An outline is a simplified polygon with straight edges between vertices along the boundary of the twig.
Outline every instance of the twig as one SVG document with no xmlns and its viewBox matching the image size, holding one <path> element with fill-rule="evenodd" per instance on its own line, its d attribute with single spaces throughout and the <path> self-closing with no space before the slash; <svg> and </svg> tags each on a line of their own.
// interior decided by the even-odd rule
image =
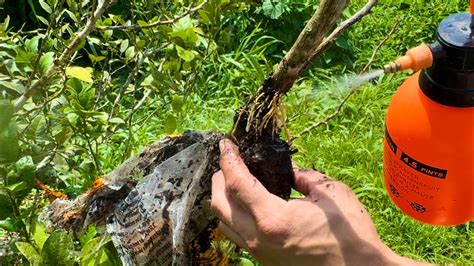
<svg viewBox="0 0 474 266">
<path fill-rule="evenodd" d="M 400 18 L 397 18 L 397 20 L 395 23 L 392 27 L 390 31 L 382 41 L 375 47 L 371 56 L 369 60 L 362 70 L 361 69 L 360 73 L 363 73 L 367 71 L 371 64 L 372 64 L 379 49 L 389 40 L 392 35 L 396 32 L 400 22 Z"/>
<path fill-rule="evenodd" d="M 131 24 L 133 25 L 123 25 L 109 26 L 105 26 L 97 27 L 96 29 L 101 31 L 108 30 L 129 30 L 146 29 L 155 27 L 163 25 L 168 25 L 176 23 L 179 20 L 203 8 L 205 4 L 207 4 L 209 0 L 205 0 L 204 2 L 194 8 L 188 7 L 187 11 L 180 15 L 168 20 L 161 20 L 145 25 Z"/>
<path fill-rule="evenodd" d="M 117 110 L 119 104 L 127 89 L 135 78 L 138 73 L 139 70 L 144 61 L 145 57 L 146 56 L 142 53 L 141 52 L 138 56 L 137 62 L 135 67 L 129 74 L 126 81 L 125 82 L 120 89 L 119 93 L 114 101 L 111 112 L 109 118 L 112 118 L 115 114 Z"/>
<path fill-rule="evenodd" d="M 306 62 L 309 66 L 314 59 L 320 55 L 330 47 L 332 46 L 339 36 L 343 34 L 346 30 L 359 21 L 364 17 L 369 14 L 371 10 L 379 0 L 369 0 L 365 6 L 361 8 L 358 12 L 348 19 L 344 21 L 326 38 L 324 40 L 318 47 L 314 52 L 310 60 Z"/>
<path fill-rule="evenodd" d="M 354 87 L 349 92 L 339 104 L 334 112 L 327 116 L 322 120 L 315 123 L 306 128 L 297 135 L 290 139 L 293 141 L 298 138 L 310 132 L 325 123 L 339 115 L 342 108 L 347 102 L 351 96 L 355 94 L 358 91 L 359 87 Z M 389 39 L 396 31 L 398 27 L 400 21 L 398 18 L 397 21 L 393 26 L 391 30 L 387 35 L 374 49 L 371 57 L 368 62 L 361 71 L 360 73 L 364 73 L 367 70 L 374 60 L 377 52 Z"/>
<path fill-rule="evenodd" d="M 90 33 L 93 29 L 97 20 L 104 12 L 115 0 L 103 0 L 98 2 L 98 4 L 95 10 L 82 30 L 76 33 L 74 38 L 61 55 L 55 61 L 54 65 L 50 67 L 42 77 L 25 90 L 25 92 L 16 100 L 15 105 L 15 111 L 21 109 L 28 99 L 39 90 L 45 87 L 49 81 L 53 78 L 58 71 L 60 66 L 68 62 L 73 54 L 77 48 L 81 43 Z"/>
<path fill-rule="evenodd" d="M 132 118 L 133 114 L 144 104 L 149 96 L 152 92 L 151 88 L 150 90 L 149 88 L 145 93 L 142 98 L 127 116 L 125 119 L 125 121 L 126 121 Z"/>
</svg>

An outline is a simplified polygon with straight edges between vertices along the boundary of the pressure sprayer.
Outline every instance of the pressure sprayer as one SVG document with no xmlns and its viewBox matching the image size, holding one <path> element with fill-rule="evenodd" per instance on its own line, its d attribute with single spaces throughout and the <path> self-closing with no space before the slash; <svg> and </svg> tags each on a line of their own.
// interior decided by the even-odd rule
<svg viewBox="0 0 474 266">
<path fill-rule="evenodd" d="M 459 13 L 450 16 L 441 22 L 437 30 L 437 42 L 429 45 L 424 44 L 410 50 L 402 57 L 384 67 L 384 73 L 393 73 L 409 69 L 416 71 L 421 70 L 406 80 L 395 94 L 387 110 L 384 146 L 384 167 L 385 185 L 391 199 L 407 215 L 422 222 L 435 225 L 455 225 L 474 220 L 474 35 L 474 15 L 470 13 Z"/>
</svg>

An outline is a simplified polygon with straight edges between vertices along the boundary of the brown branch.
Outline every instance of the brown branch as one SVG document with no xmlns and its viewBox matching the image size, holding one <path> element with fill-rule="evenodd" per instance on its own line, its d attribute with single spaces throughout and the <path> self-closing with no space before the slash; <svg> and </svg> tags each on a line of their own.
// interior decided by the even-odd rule
<svg viewBox="0 0 474 266">
<path fill-rule="evenodd" d="M 145 25 L 140 25 L 136 24 L 130 25 L 126 25 L 106 26 L 96 27 L 97 30 L 102 30 L 100 31 L 109 30 L 130 30 L 145 29 L 152 28 L 163 25 L 170 25 L 175 23 L 179 20 L 203 8 L 205 4 L 207 4 L 209 0 L 205 0 L 204 2 L 194 8 L 188 7 L 187 11 L 180 15 L 168 20 L 162 20 L 158 21 Z"/>
<path fill-rule="evenodd" d="M 318 9 L 311 19 L 309 21 L 288 53 L 281 61 L 278 66 L 270 81 L 271 87 L 274 92 L 282 95 L 288 92 L 300 74 L 309 63 L 308 60 L 313 59 L 315 53 L 326 35 L 334 26 L 349 2 L 349 0 L 322 0 Z"/>
<path fill-rule="evenodd" d="M 363 73 L 367 71 L 370 66 L 373 62 L 378 51 L 390 38 L 397 30 L 400 22 L 400 18 L 397 18 L 397 20 L 393 26 L 392 27 L 390 31 L 382 41 L 375 47 L 371 56 L 369 60 L 362 70 L 361 69 L 360 73 Z"/>
<path fill-rule="evenodd" d="M 137 61 L 136 65 L 132 71 L 129 74 L 126 81 L 121 87 L 119 91 L 119 93 L 114 101 L 112 108 L 112 110 L 110 114 L 109 119 L 113 117 L 117 111 L 118 107 L 118 105 L 120 102 L 125 93 L 125 92 L 130 85 L 135 79 L 146 57 L 144 53 L 139 53 L 137 57 Z"/>
<path fill-rule="evenodd" d="M 351 17 L 343 22 L 325 38 L 325 37 L 334 27 L 337 21 L 342 15 L 342 13 L 349 3 L 349 0 L 322 0 L 318 9 L 309 21 L 288 53 L 280 62 L 275 72 L 270 78 L 267 84 L 262 87 L 256 97 L 251 103 L 249 109 L 249 117 L 246 122 L 245 131 L 249 131 L 250 128 L 256 128 L 257 135 L 260 135 L 264 130 L 269 131 L 273 136 L 277 127 L 275 117 L 280 101 L 280 97 L 288 92 L 302 72 L 306 70 L 318 56 L 331 46 L 344 31 L 367 15 L 378 0 L 368 0 L 367 4 Z M 241 135 L 240 130 L 234 130 L 238 127 L 237 122 L 233 131 L 237 136 Z M 259 103 L 271 103 L 270 108 Z M 240 118 L 236 121 L 240 124 Z"/>
<path fill-rule="evenodd" d="M 365 16 L 369 14 L 371 10 L 379 0 L 369 0 L 364 7 L 363 7 L 356 13 L 351 17 L 343 22 L 326 38 L 324 40 L 318 47 L 308 62 L 309 65 L 316 58 L 319 56 L 334 44 L 338 38 L 340 36 L 349 28 L 353 25 L 359 21 Z"/>
<path fill-rule="evenodd" d="M 97 20 L 104 12 L 115 0 L 103 0 L 98 2 L 98 4 L 95 10 L 82 30 L 76 33 L 74 38 L 61 55 L 55 61 L 54 65 L 50 67 L 42 77 L 36 81 L 29 87 L 25 91 L 15 102 L 15 111 L 17 111 L 23 107 L 27 100 L 39 90 L 45 87 L 48 83 L 57 73 L 62 65 L 68 63 L 77 48 L 80 44 L 90 33 L 93 29 Z"/>
<path fill-rule="evenodd" d="M 309 133 L 316 128 L 326 123 L 334 118 L 340 114 L 340 112 L 351 96 L 355 94 L 358 91 L 359 87 L 353 87 L 349 92 L 339 104 L 334 112 L 325 117 L 324 119 L 313 124 L 306 128 L 297 135 L 293 137 L 290 141 L 294 141 L 295 139 L 299 138 L 308 133 Z M 400 21 L 398 18 L 397 21 L 393 26 L 391 30 L 387 35 L 374 49 L 371 57 L 368 62 L 363 68 L 360 73 L 364 73 L 369 67 L 373 62 L 378 51 L 389 39 L 396 31 L 398 27 Z"/>
</svg>

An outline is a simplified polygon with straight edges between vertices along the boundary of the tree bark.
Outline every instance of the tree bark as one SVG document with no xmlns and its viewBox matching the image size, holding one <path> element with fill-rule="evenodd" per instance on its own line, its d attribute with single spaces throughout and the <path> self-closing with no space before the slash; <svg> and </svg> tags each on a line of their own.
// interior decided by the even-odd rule
<svg viewBox="0 0 474 266">
<path fill-rule="evenodd" d="M 286 56 L 282 59 L 270 80 L 270 85 L 275 92 L 282 95 L 289 91 L 298 77 L 310 64 L 312 59 L 314 60 L 314 56 L 327 33 L 332 29 L 333 29 L 337 21 L 341 16 L 344 9 L 348 6 L 349 0 L 322 0 L 317 11 L 308 22 L 296 41 Z"/>
<path fill-rule="evenodd" d="M 349 3 L 349 0 L 321 0 L 319 8 L 308 22 L 289 52 L 281 61 L 273 74 L 265 80 L 264 84 L 246 106 L 240 110 L 236 116 L 235 123 L 231 135 L 238 144 L 243 158 L 250 171 L 270 192 L 283 198 L 289 197 L 294 181 L 294 174 L 292 169 L 291 156 L 293 152 L 289 144 L 280 138 L 279 133 L 284 118 L 278 116 L 282 111 L 280 104 L 281 97 L 289 91 L 301 73 L 307 69 L 315 59 L 334 43 L 338 37 L 348 28 L 370 12 L 377 0 L 368 0 L 367 4 L 351 18 L 345 21 L 335 28 L 336 23 Z"/>
</svg>

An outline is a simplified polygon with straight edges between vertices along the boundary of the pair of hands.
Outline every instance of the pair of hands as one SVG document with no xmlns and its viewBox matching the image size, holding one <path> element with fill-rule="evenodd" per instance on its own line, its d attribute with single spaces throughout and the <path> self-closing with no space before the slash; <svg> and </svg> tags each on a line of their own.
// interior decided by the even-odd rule
<svg viewBox="0 0 474 266">
<path fill-rule="evenodd" d="M 211 207 L 221 222 L 219 229 L 239 246 L 246 249 L 263 264 L 274 265 L 365 265 L 411 264 L 417 263 L 397 255 L 383 244 L 368 213 L 348 186 L 315 171 L 301 170 L 295 167 L 295 189 L 304 194 L 304 198 L 286 201 L 268 192 L 258 180 L 251 174 L 241 158 L 237 147 L 230 140 L 224 139 L 219 144 L 221 152 L 220 163 L 221 171 L 214 174 L 212 181 L 212 194 Z"/>
</svg>

